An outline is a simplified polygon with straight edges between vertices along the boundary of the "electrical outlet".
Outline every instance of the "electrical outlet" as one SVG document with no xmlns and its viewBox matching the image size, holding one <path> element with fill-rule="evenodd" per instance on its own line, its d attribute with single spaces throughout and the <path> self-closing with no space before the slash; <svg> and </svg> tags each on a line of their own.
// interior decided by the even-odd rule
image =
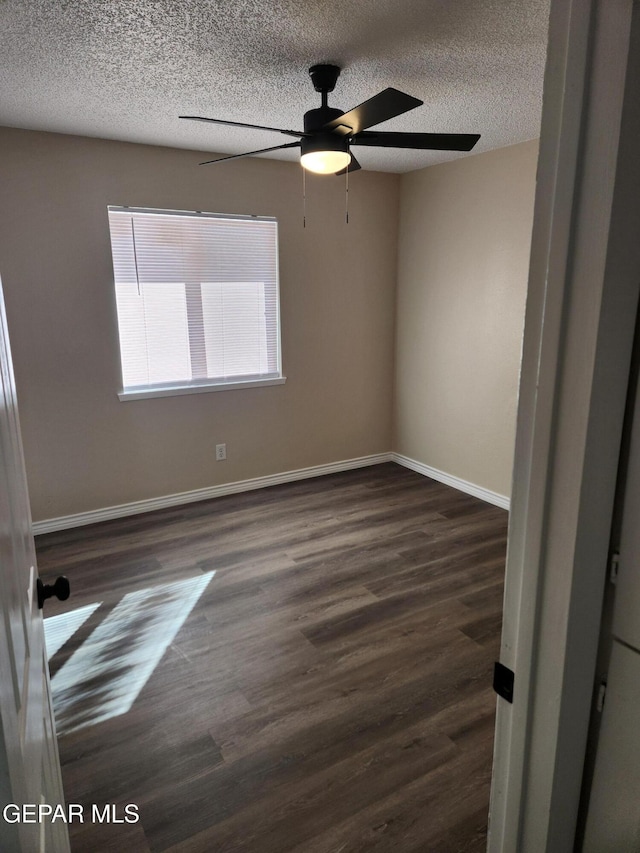
<svg viewBox="0 0 640 853">
<path fill-rule="evenodd" d="M 216 461 L 221 461 L 226 460 L 226 444 L 217 444 L 215 449 L 216 455 Z"/>
</svg>

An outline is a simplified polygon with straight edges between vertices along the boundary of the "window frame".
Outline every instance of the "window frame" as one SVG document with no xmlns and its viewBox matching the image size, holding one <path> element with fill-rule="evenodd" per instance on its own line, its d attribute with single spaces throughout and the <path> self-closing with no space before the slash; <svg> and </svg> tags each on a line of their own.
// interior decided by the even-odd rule
<svg viewBox="0 0 640 853">
<path fill-rule="evenodd" d="M 275 339 L 277 375 L 262 376 L 258 374 L 241 375 L 224 381 L 218 377 L 209 377 L 187 381 L 168 381 L 136 386 L 124 386 L 123 353 L 120 332 L 120 316 L 118 311 L 116 274 L 113 253 L 113 241 L 110 222 L 108 226 L 113 267 L 113 295 L 118 326 L 118 346 L 121 386 L 117 394 L 120 401 L 130 401 L 150 398 L 174 396 L 232 390 L 261 388 L 283 384 L 287 381 L 282 369 L 280 292 L 279 269 L 279 245 L 278 222 L 276 218 L 271 216 L 213 213 L 205 211 L 193 211 L 138 207 L 122 205 L 107 205 L 107 212 L 150 215 L 195 217 L 201 219 L 274 222 L 276 229 L 275 267 Z M 189 285 L 185 282 L 185 290 Z"/>
</svg>

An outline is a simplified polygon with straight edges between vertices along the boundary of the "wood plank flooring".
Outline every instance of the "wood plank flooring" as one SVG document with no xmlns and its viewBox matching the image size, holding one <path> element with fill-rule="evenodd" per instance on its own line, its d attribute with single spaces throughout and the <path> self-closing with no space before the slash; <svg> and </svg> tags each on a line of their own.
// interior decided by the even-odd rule
<svg viewBox="0 0 640 853">
<path fill-rule="evenodd" d="M 47 583 L 63 572 L 71 581 L 72 597 L 67 603 L 47 602 L 45 618 L 98 604 L 51 660 L 66 801 L 86 806 L 114 804 L 121 820 L 126 803 L 139 806 L 138 823 L 75 823 L 70 826 L 73 853 L 157 853 L 478 853 L 485 849 L 495 704 L 491 687 L 492 663 L 498 657 L 508 513 L 390 463 L 38 537 L 39 572 Z"/>
</svg>

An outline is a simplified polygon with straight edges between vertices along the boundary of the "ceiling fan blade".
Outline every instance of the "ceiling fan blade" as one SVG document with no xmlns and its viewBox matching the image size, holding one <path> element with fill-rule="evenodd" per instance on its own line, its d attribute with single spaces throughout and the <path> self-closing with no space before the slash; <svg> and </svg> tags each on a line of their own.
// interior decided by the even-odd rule
<svg viewBox="0 0 640 853">
<path fill-rule="evenodd" d="M 372 131 L 359 133 L 351 142 L 352 145 L 361 145 L 432 150 L 470 151 L 480 138 L 480 134 L 452 134 L 397 132 L 378 132 Z"/>
<path fill-rule="evenodd" d="M 270 131 L 292 136 L 301 137 L 306 135 L 305 133 L 291 130 L 251 124 L 234 121 L 217 119 L 198 116 L 179 116 L 180 119 L 184 119 L 218 124 L 255 129 Z"/>
<path fill-rule="evenodd" d="M 362 168 L 360 164 L 355 157 L 351 151 L 351 160 L 348 167 L 339 171 L 340 172 L 334 173 L 338 175 L 343 175 L 348 172 L 350 173 L 361 169 Z"/>
<path fill-rule="evenodd" d="M 215 159 L 201 162 L 199 165 L 206 165 L 218 162 L 264 153 L 277 150 L 298 147 L 300 147 L 300 142 L 294 142 L 285 144 L 243 153 L 239 154 L 230 155 Z"/>
<path fill-rule="evenodd" d="M 338 134 L 350 136 L 357 134 L 369 127 L 383 122 L 417 107 L 424 103 L 420 100 L 393 88 L 389 87 L 356 107 L 326 124 L 324 128 Z"/>
</svg>

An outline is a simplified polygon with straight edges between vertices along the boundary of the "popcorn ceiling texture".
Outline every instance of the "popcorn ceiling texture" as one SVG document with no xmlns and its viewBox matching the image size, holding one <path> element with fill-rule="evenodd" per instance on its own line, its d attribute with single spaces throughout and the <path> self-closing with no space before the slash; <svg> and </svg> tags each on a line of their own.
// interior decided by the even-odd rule
<svg viewBox="0 0 640 853">
<path fill-rule="evenodd" d="M 263 0 L 0 0 L 0 124 L 11 126 L 226 153 L 239 153 L 291 141 L 280 134 L 179 121 L 178 114 L 194 114 L 301 130 L 303 112 L 321 104 L 308 75 L 308 66 L 320 62 L 336 63 L 344 69 L 328 104 L 347 110 L 391 85 L 425 101 L 424 106 L 379 126 L 381 130 L 481 133 L 482 137 L 473 154 L 537 137 L 539 130 L 549 0 Z M 364 168 L 401 173 L 465 155 L 360 147 L 356 155 Z M 295 161 L 298 152 L 284 151 L 269 155 Z"/>
</svg>

